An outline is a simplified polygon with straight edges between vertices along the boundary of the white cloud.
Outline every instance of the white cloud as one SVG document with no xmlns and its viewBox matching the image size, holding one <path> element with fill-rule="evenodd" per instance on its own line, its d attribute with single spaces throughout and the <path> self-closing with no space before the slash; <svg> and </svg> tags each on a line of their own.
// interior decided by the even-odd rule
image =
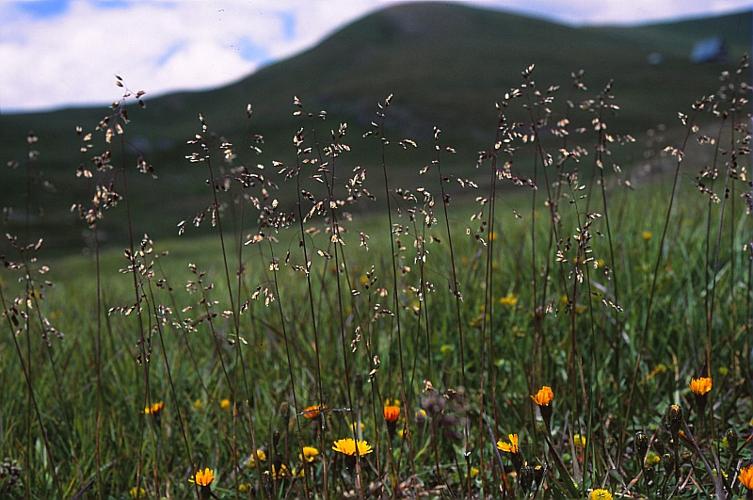
<svg viewBox="0 0 753 500">
<path fill-rule="evenodd" d="M 0 110 L 30 110 L 76 104 L 105 103 L 118 96 L 112 75 L 120 74 L 133 89 L 145 89 L 151 95 L 179 89 L 197 89 L 221 85 L 245 76 L 261 64 L 287 56 L 314 44 L 325 35 L 359 16 L 398 0 L 286 0 L 138 1 L 120 7 L 112 6 L 105 8 L 90 1 L 74 0 L 63 14 L 36 17 L 7 3 L 0 5 L 0 62 Z M 752 5 L 752 0 L 545 0 L 476 0 L 472 2 L 555 18 L 569 23 L 622 22 L 723 11 Z"/>
</svg>

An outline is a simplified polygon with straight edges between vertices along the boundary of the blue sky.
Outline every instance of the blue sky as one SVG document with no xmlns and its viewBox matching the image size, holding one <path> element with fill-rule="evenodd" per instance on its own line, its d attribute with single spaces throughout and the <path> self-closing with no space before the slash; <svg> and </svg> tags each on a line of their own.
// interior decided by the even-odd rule
<svg viewBox="0 0 753 500">
<path fill-rule="evenodd" d="M 0 73 L 0 112 L 45 109 L 63 106 L 110 102 L 117 95 L 112 76 L 119 73 L 133 89 L 144 89 L 151 95 L 177 90 L 206 88 L 234 81 L 252 72 L 261 65 L 286 57 L 312 45 L 328 34 L 358 17 L 398 0 L 22 0 L 16 1 L 0 0 L 0 59 L 3 63 Z M 731 11 L 753 6 L 753 0 L 474 0 L 467 3 L 544 17 L 570 24 L 616 23 L 624 24 Z"/>
</svg>

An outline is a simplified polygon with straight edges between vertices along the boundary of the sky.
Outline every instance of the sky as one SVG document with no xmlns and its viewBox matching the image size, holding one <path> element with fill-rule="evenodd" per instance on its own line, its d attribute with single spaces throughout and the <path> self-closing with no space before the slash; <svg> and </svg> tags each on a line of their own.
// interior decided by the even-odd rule
<svg viewBox="0 0 753 500">
<path fill-rule="evenodd" d="M 0 0 L 0 113 L 53 109 L 65 106 L 108 103 L 119 96 L 114 75 L 121 75 L 130 89 L 147 91 L 147 96 L 178 90 L 191 90 L 219 86 L 244 77 L 258 68 L 309 47 L 350 21 L 400 0 Z M 627 24 L 725 12 L 753 7 L 753 0 L 473 0 L 466 3 L 542 17 L 573 25 L 596 24 Z"/>
</svg>

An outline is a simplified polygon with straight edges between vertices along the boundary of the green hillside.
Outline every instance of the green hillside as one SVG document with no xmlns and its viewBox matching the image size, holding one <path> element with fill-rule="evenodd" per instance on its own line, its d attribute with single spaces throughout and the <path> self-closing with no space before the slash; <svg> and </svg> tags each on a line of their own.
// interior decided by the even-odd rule
<svg viewBox="0 0 753 500">
<path fill-rule="evenodd" d="M 566 98 L 581 99 L 570 87 L 570 72 L 585 69 L 585 82 L 594 94 L 612 77 L 621 111 L 610 127 L 636 134 L 660 122 L 674 123 L 677 111 L 686 109 L 695 98 L 714 89 L 724 64 L 693 65 L 688 58 L 695 40 L 713 34 L 725 36 L 730 46 L 730 65 L 745 52 L 751 39 L 751 11 L 726 16 L 629 28 L 575 28 L 498 11 L 444 3 L 413 3 L 391 7 L 359 19 L 303 53 L 264 68 L 233 85 L 201 92 L 182 92 L 147 100 L 146 110 L 133 110 L 128 140 L 147 153 L 161 177 L 156 181 L 138 181 L 132 190 L 138 219 L 159 209 L 162 216 L 152 232 L 172 231 L 177 220 L 190 217 L 203 202 L 203 172 L 184 161 L 185 141 L 198 129 L 197 112 L 203 111 L 213 129 L 237 144 L 247 144 L 250 131 L 265 134 L 265 156 L 253 162 L 291 158 L 290 138 L 297 127 L 291 106 L 292 95 L 300 96 L 309 110 L 326 109 L 334 119 L 346 121 L 352 126 L 353 160 L 369 164 L 375 146 L 363 146 L 360 135 L 372 119 L 375 103 L 389 93 L 396 94 L 387 126 L 393 136 L 411 136 L 425 145 L 435 124 L 445 130 L 445 140 L 459 148 L 458 163 L 472 168 L 476 151 L 486 146 L 493 136 L 495 117 L 494 103 L 508 88 L 518 84 L 521 69 L 534 62 L 538 86 L 562 85 L 557 106 L 563 106 Z M 92 128 L 107 109 L 89 108 L 0 116 L 0 143 L 4 160 L 24 158 L 26 132 L 33 129 L 40 138 L 41 168 L 59 192 L 54 196 L 41 195 L 35 202 L 46 208 L 45 222 L 62 230 L 59 245 L 81 245 L 80 230 L 66 210 L 72 203 L 88 195 L 73 173 L 80 160 L 75 125 Z M 5 205 L 21 206 L 23 172 L 4 170 L 0 193 Z M 427 149 L 395 162 L 410 176 L 432 153 Z M 657 51 L 665 56 L 663 64 L 651 67 L 646 60 L 647 54 Z M 246 103 L 253 103 L 254 113 L 251 123 L 245 116 Z M 126 82 L 137 89 L 140 82 L 130 82 L 125 74 Z"/>
</svg>

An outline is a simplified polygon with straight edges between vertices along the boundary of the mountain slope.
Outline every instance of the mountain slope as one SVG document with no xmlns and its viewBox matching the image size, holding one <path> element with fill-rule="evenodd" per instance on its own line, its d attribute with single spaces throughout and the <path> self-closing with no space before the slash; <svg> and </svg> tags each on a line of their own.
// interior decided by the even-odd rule
<svg viewBox="0 0 753 500">
<path fill-rule="evenodd" d="M 471 165 L 476 150 L 486 146 L 493 135 L 496 99 L 519 81 L 521 68 L 536 63 L 535 78 L 540 87 L 562 84 L 557 106 L 564 106 L 564 99 L 575 96 L 569 85 L 571 71 L 585 69 L 585 81 L 594 93 L 610 79 L 615 78 L 615 92 L 622 109 L 612 123 L 614 129 L 637 133 L 659 122 L 674 122 L 677 111 L 685 110 L 695 98 L 714 89 L 723 64 L 693 65 L 687 59 L 695 39 L 719 33 L 729 40 L 733 60 L 741 55 L 751 37 L 751 11 L 713 18 L 626 28 L 575 28 L 503 12 L 445 3 L 411 3 L 390 7 L 357 20 L 305 52 L 262 69 L 244 79 L 226 87 L 200 92 L 183 92 L 147 100 L 147 110 L 134 110 L 129 134 L 146 150 L 160 173 L 160 181 L 140 184 L 134 203 L 148 214 L 173 192 L 176 206 L 166 209 L 166 227 L 172 227 L 177 220 L 191 216 L 201 194 L 203 174 L 184 162 L 185 142 L 198 128 L 196 113 L 202 111 L 215 131 L 245 145 L 249 131 L 264 133 L 270 158 L 290 158 L 290 138 L 296 127 L 291 104 L 292 95 L 300 96 L 309 110 L 327 109 L 333 118 L 350 122 L 357 137 L 373 116 L 375 103 L 391 92 L 396 95 L 387 125 L 395 136 L 412 136 L 424 144 L 436 124 L 445 130 L 445 140 L 457 146 L 465 163 Z M 71 202 L 87 195 L 74 181 L 73 172 L 80 159 L 74 129 L 77 124 L 90 129 L 106 110 L 87 108 L 52 112 L 0 116 L 0 142 L 5 160 L 23 157 L 25 133 L 32 128 L 39 136 L 45 172 L 64 193 L 48 211 L 58 222 L 70 220 L 59 207 L 67 208 Z M 17 185 L 21 171 L 5 172 L 0 194 L 5 202 L 20 206 Z M 666 56 L 663 65 L 650 66 L 645 57 L 656 50 Z M 358 147 L 353 159 L 368 162 L 370 153 Z M 255 112 L 250 124 L 245 116 L 245 103 L 253 103 Z"/>
</svg>

